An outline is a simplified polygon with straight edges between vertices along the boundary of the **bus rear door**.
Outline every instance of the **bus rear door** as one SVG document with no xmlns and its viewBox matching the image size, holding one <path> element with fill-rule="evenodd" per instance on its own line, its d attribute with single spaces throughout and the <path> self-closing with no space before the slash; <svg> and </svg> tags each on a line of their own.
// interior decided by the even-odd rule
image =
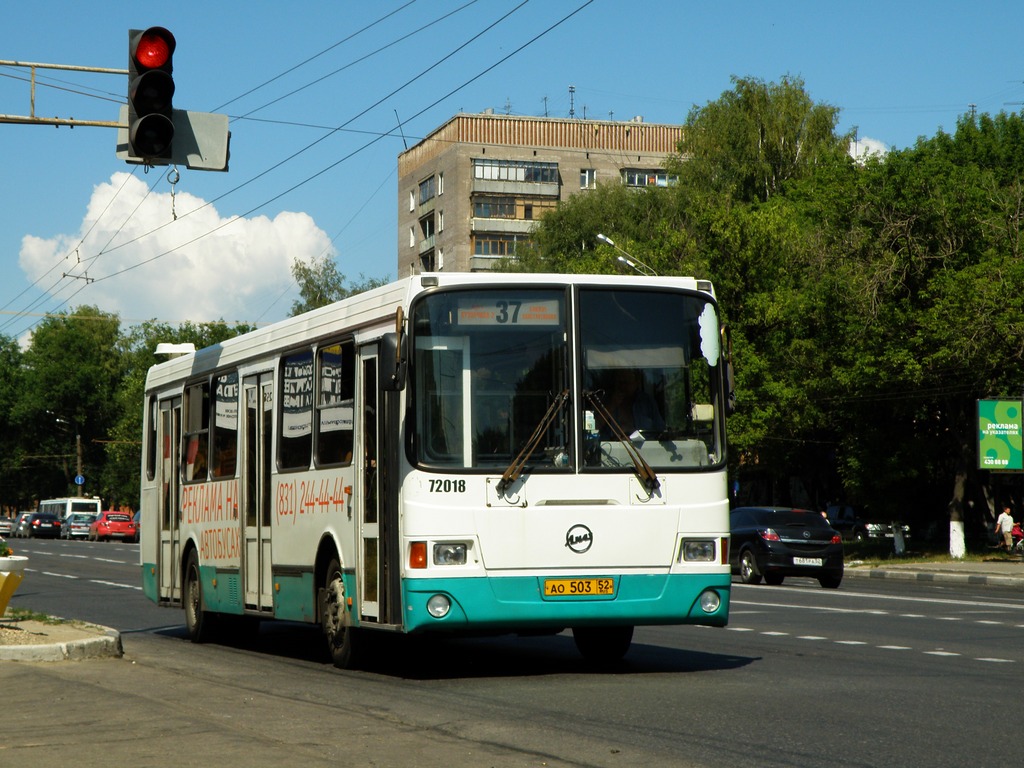
<svg viewBox="0 0 1024 768">
<path fill-rule="evenodd" d="M 271 452 L 273 432 L 273 410 L 274 388 L 272 372 L 245 377 L 243 386 L 245 415 L 244 429 L 245 457 L 243 463 L 244 513 L 242 517 L 244 546 L 243 557 L 246 609 L 273 611 L 271 533 Z"/>
<path fill-rule="evenodd" d="M 181 589 L 179 568 L 180 546 L 178 531 L 180 520 L 180 437 L 182 410 L 182 400 L 180 396 L 160 401 L 157 440 L 160 457 L 156 464 L 156 482 L 159 489 L 157 513 L 156 517 L 159 530 L 158 570 L 159 574 L 159 598 L 173 603 L 181 603 Z"/>
</svg>

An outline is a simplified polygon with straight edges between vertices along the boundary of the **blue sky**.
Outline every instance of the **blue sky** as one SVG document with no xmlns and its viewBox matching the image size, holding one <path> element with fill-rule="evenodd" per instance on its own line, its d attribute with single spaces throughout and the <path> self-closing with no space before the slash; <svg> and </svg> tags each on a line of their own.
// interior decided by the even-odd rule
<svg viewBox="0 0 1024 768">
<path fill-rule="evenodd" d="M 1024 100 L 1024 67 L 1019 40 L 1024 14 L 1020 1 L 983 2 L 692 2 L 688 0 L 381 0 L 374 2 L 177 2 L 169 5 L 38 1 L 7 4 L 0 33 L 0 59 L 126 69 L 128 29 L 162 24 L 175 34 L 175 108 L 231 115 L 231 162 L 228 174 L 182 170 L 173 187 L 164 168 L 146 173 L 115 158 L 115 130 L 0 124 L 3 158 L 0 191 L 0 334 L 21 337 L 46 314 L 90 303 L 132 321 L 237 320 L 264 323 L 283 318 L 297 295 L 288 270 L 293 260 L 331 255 L 348 278 L 396 276 L 397 154 L 459 111 L 542 115 L 598 119 L 643 117 L 648 122 L 683 123 L 690 108 L 717 99 L 737 76 L 776 81 L 786 75 L 801 77 L 814 100 L 841 108 L 840 131 L 856 128 L 863 142 L 901 148 L 954 125 L 963 112 L 1019 111 Z M 37 71 L 35 115 L 114 121 L 127 88 L 126 76 Z M 0 67 L 0 114 L 27 115 L 30 108 L 29 69 Z"/>
</svg>

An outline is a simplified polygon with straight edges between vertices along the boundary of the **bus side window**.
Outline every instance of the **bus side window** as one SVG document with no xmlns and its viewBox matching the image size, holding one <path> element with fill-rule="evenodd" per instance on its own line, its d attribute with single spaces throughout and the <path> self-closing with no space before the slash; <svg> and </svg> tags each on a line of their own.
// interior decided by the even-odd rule
<svg viewBox="0 0 1024 768">
<path fill-rule="evenodd" d="M 303 350 L 283 357 L 281 367 L 280 424 L 278 462 L 281 469 L 309 469 L 312 457 L 313 364 L 312 350 Z"/>
<path fill-rule="evenodd" d="M 185 400 L 186 418 L 186 430 L 183 436 L 184 450 L 183 462 L 184 480 L 190 482 L 205 480 L 207 476 L 209 446 L 210 386 L 208 380 L 187 387 Z"/>
<path fill-rule="evenodd" d="M 319 348 L 317 355 L 317 407 L 315 449 L 317 466 L 351 464 L 353 448 L 355 368 L 354 344 L 352 340 Z"/>
</svg>

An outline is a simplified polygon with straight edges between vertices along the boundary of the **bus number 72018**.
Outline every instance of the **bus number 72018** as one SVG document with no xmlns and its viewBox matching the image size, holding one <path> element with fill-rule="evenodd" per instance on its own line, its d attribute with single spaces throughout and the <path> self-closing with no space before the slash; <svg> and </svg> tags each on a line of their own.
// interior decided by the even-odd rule
<svg viewBox="0 0 1024 768">
<path fill-rule="evenodd" d="M 728 356 L 713 286 L 695 278 L 536 274 L 436 273 L 410 277 L 153 366 L 146 379 L 141 488 L 143 589 L 154 602 L 184 608 L 186 628 L 193 641 L 272 619 L 318 624 L 334 665 L 352 667 L 375 632 L 437 635 L 572 632 L 580 652 L 595 661 L 618 661 L 628 650 L 636 625 L 694 624 L 720 627 L 728 623 L 730 583 L 725 417 L 730 402 Z"/>
</svg>

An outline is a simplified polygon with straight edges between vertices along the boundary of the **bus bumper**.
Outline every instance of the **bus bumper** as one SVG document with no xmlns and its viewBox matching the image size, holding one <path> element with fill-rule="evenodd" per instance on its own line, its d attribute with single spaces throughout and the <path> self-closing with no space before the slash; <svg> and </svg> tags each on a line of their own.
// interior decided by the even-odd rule
<svg viewBox="0 0 1024 768">
<path fill-rule="evenodd" d="M 506 577 L 406 579 L 403 585 L 404 624 L 406 632 L 529 631 L 591 625 L 662 625 L 681 624 L 725 626 L 728 620 L 731 576 L 724 574 L 623 575 L 615 577 L 616 587 L 612 596 L 544 596 L 543 577 Z M 711 600 L 701 598 L 709 591 Z M 440 615 L 447 604 L 447 611 Z"/>
</svg>

